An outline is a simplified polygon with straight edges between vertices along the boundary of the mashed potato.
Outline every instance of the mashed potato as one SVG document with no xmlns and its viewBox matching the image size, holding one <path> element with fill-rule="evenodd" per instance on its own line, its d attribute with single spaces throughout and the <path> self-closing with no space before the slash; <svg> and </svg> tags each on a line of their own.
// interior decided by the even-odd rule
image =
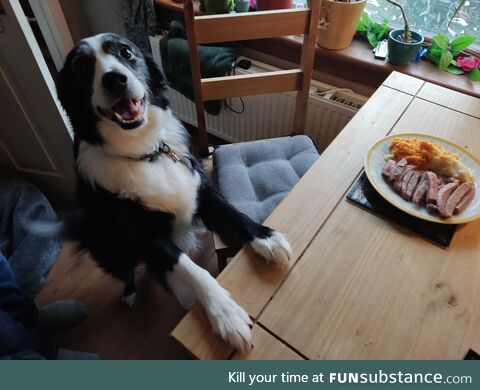
<svg viewBox="0 0 480 390">
<path fill-rule="evenodd" d="M 397 161 L 405 157 L 409 164 L 413 164 L 424 170 L 430 170 L 440 175 L 450 178 L 457 179 L 461 182 L 472 182 L 474 179 L 474 172 L 466 166 L 461 160 L 460 156 L 445 149 L 442 145 L 434 144 L 424 140 L 414 139 L 408 139 L 397 137 L 392 140 L 390 147 L 391 158 Z"/>
</svg>

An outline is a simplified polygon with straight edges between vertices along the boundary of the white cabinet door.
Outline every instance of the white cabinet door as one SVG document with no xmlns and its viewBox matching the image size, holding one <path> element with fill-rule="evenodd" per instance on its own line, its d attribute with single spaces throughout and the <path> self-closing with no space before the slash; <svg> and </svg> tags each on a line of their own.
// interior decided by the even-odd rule
<svg viewBox="0 0 480 390">
<path fill-rule="evenodd" d="M 75 178 L 73 166 L 72 140 L 67 119 L 56 98 L 54 83 L 34 36 L 18 0 L 0 0 L 0 167 L 14 169 L 35 184 L 53 201 L 69 201 L 73 199 Z"/>
</svg>

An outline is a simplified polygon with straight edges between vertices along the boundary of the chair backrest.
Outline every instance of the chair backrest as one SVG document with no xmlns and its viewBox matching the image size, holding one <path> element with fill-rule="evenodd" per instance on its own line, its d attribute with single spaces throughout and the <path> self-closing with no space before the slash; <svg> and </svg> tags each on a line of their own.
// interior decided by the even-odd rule
<svg viewBox="0 0 480 390">
<path fill-rule="evenodd" d="M 204 109 L 204 101 L 215 100 L 233 97 L 294 91 L 298 91 L 296 100 L 293 129 L 292 134 L 302 134 L 304 130 L 308 103 L 309 88 L 313 70 L 320 4 L 321 0 L 309 0 L 310 8 L 304 9 L 287 9 L 230 14 L 195 16 L 192 0 L 184 0 L 185 17 L 197 117 L 201 155 L 208 155 L 208 143 Z M 300 66 L 298 69 L 277 71 L 257 74 L 209 78 L 201 79 L 198 44 L 205 44 L 259 39 L 304 34 Z"/>
</svg>

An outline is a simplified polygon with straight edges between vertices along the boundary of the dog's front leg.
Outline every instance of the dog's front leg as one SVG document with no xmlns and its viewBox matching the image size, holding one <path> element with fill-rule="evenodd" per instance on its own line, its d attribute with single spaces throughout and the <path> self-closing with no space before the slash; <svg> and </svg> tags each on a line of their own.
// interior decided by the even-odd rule
<svg viewBox="0 0 480 390">
<path fill-rule="evenodd" d="M 251 329 L 252 321 L 248 315 L 230 296 L 227 290 L 221 287 L 217 280 L 211 276 L 208 272 L 196 264 L 184 253 L 178 251 L 175 258 L 172 268 L 166 272 L 165 279 L 172 292 L 182 304 L 190 306 L 196 300 L 204 307 L 214 332 L 219 335 L 232 346 L 243 352 L 248 352 L 251 348 Z M 149 262 L 149 272 L 154 274 L 156 265 Z M 172 250 L 168 256 L 173 257 Z M 163 257 L 165 260 L 165 253 Z"/>
<path fill-rule="evenodd" d="M 217 233 L 227 245 L 231 245 L 239 247 L 245 244 L 250 243 L 253 249 L 259 254 L 266 259 L 267 262 L 271 262 L 281 267 L 287 264 L 291 256 L 291 247 L 284 235 L 277 231 L 257 223 L 246 215 L 240 212 L 223 199 L 223 198 L 209 183 L 204 183 L 199 193 L 198 214 L 208 229 Z"/>
</svg>

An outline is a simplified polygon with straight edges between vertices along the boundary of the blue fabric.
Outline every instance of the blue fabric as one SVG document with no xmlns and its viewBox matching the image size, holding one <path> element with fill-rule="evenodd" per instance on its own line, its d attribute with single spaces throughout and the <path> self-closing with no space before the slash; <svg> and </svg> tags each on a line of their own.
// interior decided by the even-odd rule
<svg viewBox="0 0 480 390">
<path fill-rule="evenodd" d="M 44 336 L 36 329 L 38 324 L 38 311 L 35 304 L 22 290 L 17 284 L 14 273 L 9 263 L 0 251 L 0 359 L 19 359 L 54 358 L 57 352 L 56 347 Z"/>
<path fill-rule="evenodd" d="M 34 327 L 38 321 L 38 314 L 36 306 L 32 299 L 28 297 L 18 285 L 13 271 L 10 264 L 0 251 L 0 308 L 1 312 L 9 316 L 12 320 L 23 324 L 28 327 Z M 4 318 L 5 322 L 5 326 L 9 326 L 9 321 Z M 2 325 L 0 329 L 4 329 Z"/>
<path fill-rule="evenodd" d="M 0 250 L 8 260 L 15 274 L 17 282 L 23 291 L 30 297 L 34 297 L 45 282 L 49 271 L 55 260 L 60 249 L 60 244 L 57 237 L 47 238 L 38 236 L 29 232 L 28 227 L 30 221 L 44 221 L 55 220 L 57 216 L 48 201 L 38 189 L 18 176 L 8 172 L 0 171 Z"/>
<path fill-rule="evenodd" d="M 318 153 L 311 139 L 303 135 L 287 137 L 224 145 L 216 149 L 213 155 L 214 161 L 214 174 L 218 190 L 229 203 L 258 223 L 262 223 L 295 185 L 303 175 L 319 157 Z"/>
</svg>

